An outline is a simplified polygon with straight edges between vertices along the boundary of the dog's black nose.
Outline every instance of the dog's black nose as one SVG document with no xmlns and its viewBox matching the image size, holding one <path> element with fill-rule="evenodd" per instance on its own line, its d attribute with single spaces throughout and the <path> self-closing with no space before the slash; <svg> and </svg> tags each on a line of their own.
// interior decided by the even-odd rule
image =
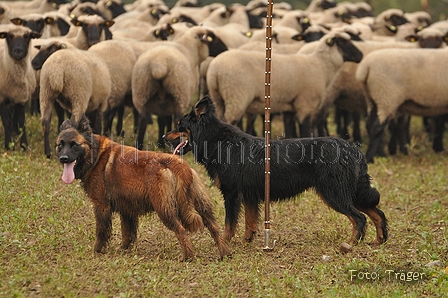
<svg viewBox="0 0 448 298">
<path fill-rule="evenodd" d="M 60 162 L 65 163 L 67 162 L 69 157 L 66 155 L 61 155 L 59 158 Z"/>
</svg>

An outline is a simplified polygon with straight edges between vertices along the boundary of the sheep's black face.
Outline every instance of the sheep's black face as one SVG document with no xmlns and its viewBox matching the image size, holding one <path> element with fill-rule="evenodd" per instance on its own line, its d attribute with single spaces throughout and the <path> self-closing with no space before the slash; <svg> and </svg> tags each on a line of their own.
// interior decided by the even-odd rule
<svg viewBox="0 0 448 298">
<path fill-rule="evenodd" d="M 324 0 L 320 2 L 319 6 L 323 9 L 325 10 L 331 8 L 336 7 L 336 3 L 334 1 L 330 0 Z"/>
<path fill-rule="evenodd" d="M 387 20 L 389 22 L 394 26 L 399 26 L 410 22 L 404 17 L 399 15 L 394 14 L 390 16 L 389 17 Z"/>
<path fill-rule="evenodd" d="M 37 70 L 41 69 L 44 63 L 48 58 L 51 55 L 55 52 L 61 49 L 65 49 L 67 45 L 63 44 L 53 44 L 48 47 L 42 48 L 41 47 L 38 53 L 33 59 L 31 62 L 33 69 Z M 36 48 L 40 48 L 37 45 Z"/>
<path fill-rule="evenodd" d="M 125 8 L 123 3 L 118 3 L 114 1 L 108 1 L 106 4 L 106 8 L 112 12 L 112 18 L 114 18 L 126 12 Z"/>
<path fill-rule="evenodd" d="M 27 27 L 33 31 L 41 34 L 44 28 L 45 22 L 43 18 L 38 19 L 34 20 L 26 20 L 19 18 L 14 18 L 10 20 L 13 24 Z"/>
<path fill-rule="evenodd" d="M 363 56 L 362 52 L 349 40 L 339 37 L 335 37 L 334 41 L 338 47 L 338 48 L 342 54 L 344 63 L 345 62 L 349 62 L 347 61 L 358 63 L 360 62 Z"/>
<path fill-rule="evenodd" d="M 29 45 L 31 38 L 38 38 L 34 36 L 40 37 L 40 34 L 32 32 L 28 32 L 24 34 L 15 34 L 12 32 L 0 32 L 0 38 L 5 38 L 7 44 L 8 50 L 10 57 L 17 61 L 20 61 L 28 55 L 28 51 Z"/>
</svg>

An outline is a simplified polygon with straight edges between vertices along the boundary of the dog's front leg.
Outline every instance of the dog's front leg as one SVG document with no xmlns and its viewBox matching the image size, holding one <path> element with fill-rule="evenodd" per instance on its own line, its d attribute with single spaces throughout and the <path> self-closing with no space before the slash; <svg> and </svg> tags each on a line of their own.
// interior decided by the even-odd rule
<svg viewBox="0 0 448 298">
<path fill-rule="evenodd" d="M 259 216 L 259 211 L 258 204 L 256 203 L 248 202 L 244 202 L 245 212 L 245 229 L 244 240 L 248 242 L 252 241 L 257 231 L 257 227 Z"/>
<path fill-rule="evenodd" d="M 105 206 L 101 204 L 95 204 L 94 209 L 95 216 L 96 220 L 96 242 L 94 248 L 94 252 L 101 253 L 104 247 L 107 243 L 110 238 L 111 234 L 112 226 L 112 214 L 111 210 L 109 206 Z"/>
<path fill-rule="evenodd" d="M 122 249 L 129 249 L 130 247 L 135 241 L 137 237 L 138 220 L 138 216 L 134 216 L 122 214 L 120 214 L 121 220 L 122 241 L 121 245 Z"/>
</svg>

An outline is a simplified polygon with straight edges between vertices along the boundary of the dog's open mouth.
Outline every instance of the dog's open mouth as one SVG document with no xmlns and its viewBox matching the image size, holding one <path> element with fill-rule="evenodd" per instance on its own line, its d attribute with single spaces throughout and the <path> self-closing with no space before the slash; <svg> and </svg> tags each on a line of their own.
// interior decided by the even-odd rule
<svg viewBox="0 0 448 298">
<path fill-rule="evenodd" d="M 183 150 L 188 144 L 188 140 L 184 140 L 180 142 L 176 147 L 173 152 L 173 155 L 179 154 L 180 156 L 182 152 L 182 148 Z"/>
<path fill-rule="evenodd" d="M 76 163 L 76 160 L 70 163 L 65 163 L 63 164 L 64 168 L 63 167 L 62 181 L 66 184 L 71 184 L 74 180 L 75 178 L 74 167 Z"/>
</svg>

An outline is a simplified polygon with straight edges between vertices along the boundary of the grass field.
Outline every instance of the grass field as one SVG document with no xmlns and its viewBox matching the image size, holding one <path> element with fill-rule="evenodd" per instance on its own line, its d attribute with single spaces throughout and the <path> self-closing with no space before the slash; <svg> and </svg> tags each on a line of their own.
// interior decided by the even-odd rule
<svg viewBox="0 0 448 298">
<path fill-rule="evenodd" d="M 230 246 L 234 254 L 222 262 L 218 261 L 218 252 L 206 230 L 191 236 L 198 257 L 191 262 L 179 262 L 181 251 L 174 234 L 164 227 L 154 214 L 141 219 L 136 246 L 130 251 L 120 251 L 120 226 L 118 217 L 114 217 L 113 236 L 105 254 L 96 256 L 93 252 L 95 236 L 95 223 L 91 204 L 77 181 L 71 185 L 64 185 L 61 180 L 62 168 L 56 159 L 44 157 L 39 116 L 27 118 L 29 151 L 3 151 L 4 134 L 0 134 L 0 297 L 211 297 L 446 297 L 448 290 L 448 187 L 447 183 L 448 171 L 447 154 L 433 154 L 427 135 L 423 134 L 418 117 L 413 120 L 410 154 L 377 159 L 369 168 L 375 186 L 381 193 L 381 208 L 388 218 L 390 227 L 390 240 L 379 248 L 367 245 L 375 237 L 373 224 L 369 222 L 366 240 L 353 248 L 352 252 L 343 255 L 339 251 L 340 244 L 348 240 L 351 234 L 351 224 L 346 217 L 328 208 L 312 191 L 304 193 L 294 200 L 271 204 L 271 238 L 277 240 L 274 252 L 263 252 L 264 239 L 262 222 L 255 241 L 249 244 L 242 242 L 243 220 Z M 216 187 L 212 185 L 202 166 L 193 163 L 191 154 L 185 158 L 201 175 L 209 188 L 220 227 L 224 227 L 224 211 L 222 198 Z M 148 140 L 155 141 L 156 123 L 148 127 Z M 281 128 L 279 121 L 273 121 L 273 136 L 278 135 Z M 122 141 L 133 145 L 133 137 L 129 134 Z M 132 116 L 126 119 L 125 127 L 129 130 Z M 57 133 L 54 126 L 52 143 Z"/>
</svg>

